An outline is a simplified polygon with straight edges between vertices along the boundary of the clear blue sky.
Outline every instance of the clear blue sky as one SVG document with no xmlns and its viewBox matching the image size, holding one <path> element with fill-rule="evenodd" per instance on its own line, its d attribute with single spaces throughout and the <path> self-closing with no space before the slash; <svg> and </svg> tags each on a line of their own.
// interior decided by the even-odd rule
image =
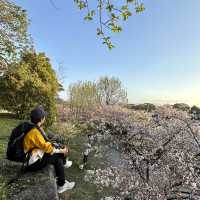
<svg viewBox="0 0 200 200">
<path fill-rule="evenodd" d="M 183 102 L 200 105 L 200 11 L 200 0 L 185 1 L 179 0 L 144 0 L 146 11 L 142 14 L 130 18 L 128 22 L 124 24 L 122 33 L 112 35 L 116 48 L 109 52 L 106 48 L 96 36 L 96 24 L 82 21 L 83 15 L 75 6 L 73 0 L 53 0 L 56 5 L 59 9 L 57 10 L 51 5 L 49 0 L 15 0 L 16 3 L 28 11 L 28 15 L 31 22 L 29 29 L 34 41 L 37 51 L 45 52 L 50 59 L 55 69 L 58 69 L 58 63 L 63 63 L 62 73 L 65 78 L 64 85 L 66 89 L 69 84 L 78 80 L 95 80 L 104 75 L 119 77 L 128 91 L 129 103 L 136 103 L 144 102 L 163 103 Z M 62 96 L 67 96 L 63 92 Z"/>
</svg>

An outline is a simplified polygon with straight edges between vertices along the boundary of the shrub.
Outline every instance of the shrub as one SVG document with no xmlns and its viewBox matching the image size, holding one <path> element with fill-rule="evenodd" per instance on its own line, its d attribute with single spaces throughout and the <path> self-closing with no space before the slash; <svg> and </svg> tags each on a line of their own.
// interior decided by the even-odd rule
<svg viewBox="0 0 200 200">
<path fill-rule="evenodd" d="M 77 120 L 82 120 L 81 118 L 87 117 L 87 113 L 97 107 L 100 103 L 100 99 L 98 93 L 97 88 L 95 83 L 90 81 L 83 82 L 79 81 L 79 82 L 72 84 L 69 87 L 69 102 L 71 114 L 72 117 Z"/>
</svg>

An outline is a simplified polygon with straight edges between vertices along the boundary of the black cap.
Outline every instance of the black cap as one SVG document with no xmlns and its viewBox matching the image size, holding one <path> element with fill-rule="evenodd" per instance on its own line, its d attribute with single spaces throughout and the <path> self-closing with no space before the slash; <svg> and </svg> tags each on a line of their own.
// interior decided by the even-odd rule
<svg viewBox="0 0 200 200">
<path fill-rule="evenodd" d="M 47 112 L 45 112 L 42 106 L 39 106 L 37 107 L 31 111 L 30 118 L 31 116 L 31 122 L 36 124 L 42 120 L 46 115 L 47 117 Z"/>
</svg>

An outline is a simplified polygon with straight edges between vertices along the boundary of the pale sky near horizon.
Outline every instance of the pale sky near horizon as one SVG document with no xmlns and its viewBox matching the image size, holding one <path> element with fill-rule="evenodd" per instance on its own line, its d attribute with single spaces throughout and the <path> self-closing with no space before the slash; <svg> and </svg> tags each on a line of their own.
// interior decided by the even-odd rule
<svg viewBox="0 0 200 200">
<path fill-rule="evenodd" d="M 87 23 L 83 21 L 83 14 L 76 7 L 73 0 L 52 0 L 58 9 L 54 8 L 49 0 L 30 0 L 26 1 L 18 0 L 13 1 L 27 10 L 30 23 L 29 31 L 31 34 L 37 51 L 45 52 L 52 62 L 54 69 L 58 69 L 59 63 L 62 63 L 62 74 L 64 78 L 63 83 L 66 89 L 69 84 L 81 80 L 96 80 L 103 75 L 115 76 L 121 79 L 128 92 L 129 103 L 137 103 L 150 102 L 158 104 L 180 102 L 184 102 L 191 105 L 195 104 L 200 105 L 200 85 L 199 81 L 200 71 L 200 61 L 199 57 L 200 49 L 200 0 L 185 1 L 181 0 L 150 0 L 152 1 L 143 0 L 146 8 L 145 12 L 139 15 L 133 15 L 123 26 L 123 32 L 119 34 L 112 34 L 113 41 L 116 46 L 111 52 L 106 49 L 96 35 L 96 23 Z M 62 97 L 66 97 L 66 92 L 61 94 Z"/>
</svg>

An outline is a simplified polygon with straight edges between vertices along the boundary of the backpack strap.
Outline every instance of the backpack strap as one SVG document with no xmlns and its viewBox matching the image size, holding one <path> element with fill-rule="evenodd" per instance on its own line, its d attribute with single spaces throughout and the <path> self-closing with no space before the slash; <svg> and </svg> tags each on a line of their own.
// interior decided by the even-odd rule
<svg viewBox="0 0 200 200">
<path fill-rule="evenodd" d="M 36 127 L 39 131 L 47 143 L 48 140 L 49 142 L 49 139 L 43 129 L 41 128 L 37 125 L 36 126 Z"/>
<path fill-rule="evenodd" d="M 31 155 L 32 151 L 37 148 L 35 147 L 33 148 L 32 148 L 27 152 L 26 152 L 25 156 L 25 160 L 23 162 L 21 169 L 21 171 L 25 171 L 25 164 L 27 168 Z M 37 125 L 36 125 L 32 128 L 37 128 L 47 143 L 48 140 L 49 142 L 49 140 L 46 134 L 43 130 L 44 129 L 42 129 Z"/>
<path fill-rule="evenodd" d="M 22 172 L 26 172 L 25 168 L 25 164 L 27 168 L 31 155 L 32 151 L 33 150 L 37 148 L 35 147 L 33 148 L 31 148 L 27 153 L 26 151 L 25 158 L 22 164 L 21 169 Z"/>
<path fill-rule="evenodd" d="M 23 162 L 21 169 L 21 171 L 25 171 L 25 163 L 27 168 L 31 155 L 32 151 L 37 148 L 35 147 L 34 147 L 32 148 L 27 152 L 26 152 L 25 156 L 25 160 Z M 47 137 L 45 132 L 37 125 L 36 125 L 32 128 L 37 128 L 42 135 L 46 142 L 47 140 L 48 142 L 48 137 Z"/>
</svg>

